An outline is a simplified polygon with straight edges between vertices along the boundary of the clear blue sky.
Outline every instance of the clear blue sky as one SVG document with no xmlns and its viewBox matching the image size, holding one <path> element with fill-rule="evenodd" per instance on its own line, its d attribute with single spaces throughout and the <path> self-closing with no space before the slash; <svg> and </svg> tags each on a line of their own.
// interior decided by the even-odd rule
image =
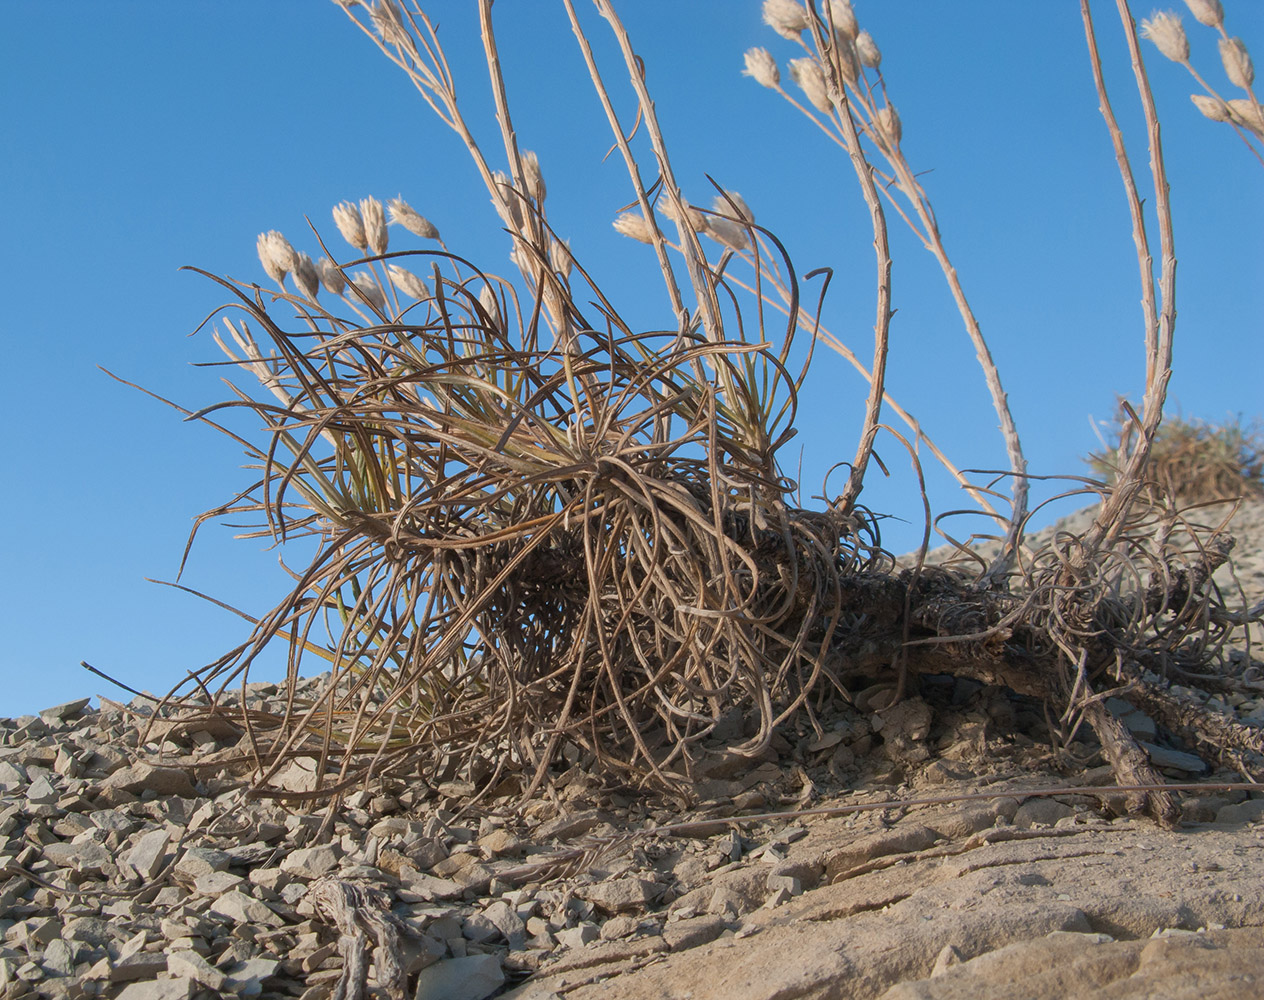
<svg viewBox="0 0 1264 1000">
<path fill-rule="evenodd" d="M 27 713 L 83 694 L 120 694 L 77 666 L 83 658 L 139 688 L 161 691 L 242 638 L 244 622 L 144 577 L 173 578 L 193 516 L 250 483 L 235 445 L 101 374 L 99 364 L 193 409 L 225 397 L 218 370 L 191 367 L 218 357 L 207 332 L 187 337 L 224 295 L 183 263 L 266 284 L 253 247 L 257 232 L 277 228 L 311 251 L 305 215 L 336 242 L 329 209 L 340 200 L 401 195 L 438 225 L 452 250 L 504 271 L 508 243 L 462 148 L 333 2 L 87 2 L 9 4 L 0 45 L 3 334 L 6 372 L 0 668 L 0 716 Z M 881 46 L 890 94 L 904 121 L 904 147 L 930 194 L 956 263 L 1001 368 L 1033 473 L 1083 473 L 1080 456 L 1097 445 L 1090 422 L 1110 416 L 1117 393 L 1138 393 L 1143 359 L 1135 259 L 1120 184 L 1093 91 L 1076 4 L 979 0 L 953 4 L 856 2 L 859 18 Z M 739 73 L 744 49 L 763 44 L 782 60 L 799 54 L 760 23 L 758 0 L 638 0 L 624 5 L 687 196 L 709 203 L 705 172 L 741 194 L 792 251 L 798 271 L 837 269 L 825 322 L 867 358 L 873 311 L 871 235 L 849 164 L 795 111 Z M 1263 170 L 1228 128 L 1203 120 L 1188 101 L 1192 80 L 1145 46 L 1163 118 L 1180 262 L 1173 409 L 1208 420 L 1261 413 Z M 615 235 L 609 221 L 630 196 L 617 156 L 602 162 L 610 140 L 559 5 L 537 0 L 499 0 L 495 8 L 520 142 L 538 152 L 549 187 L 550 220 L 629 317 L 654 328 L 670 324 L 649 250 Z M 896 231 L 890 390 L 961 467 L 1000 467 L 1005 460 L 984 386 L 938 270 L 907 232 Z M 800 409 L 804 493 L 815 493 L 829 464 L 851 458 L 866 388 L 838 356 L 820 350 Z M 288 589 L 273 552 L 211 527 L 194 549 L 184 581 L 257 615 Z M 428 6 L 440 25 L 467 109 L 490 153 L 496 146 L 472 0 L 440 0 Z M 894 476 L 884 483 L 875 469 L 863 501 L 899 519 L 886 523 L 887 547 L 906 551 L 920 536 L 920 504 L 898 445 L 878 445 Z M 1115 108 L 1134 140 L 1141 124 L 1113 4 L 1095 4 Z M 1264 59 L 1264 4 L 1226 0 L 1231 27 Z M 1211 32 L 1185 16 L 1198 65 L 1223 84 Z M 942 475 L 932 474 L 932 500 L 940 512 L 965 502 Z M 590 24 L 608 55 L 601 21 Z"/>
</svg>

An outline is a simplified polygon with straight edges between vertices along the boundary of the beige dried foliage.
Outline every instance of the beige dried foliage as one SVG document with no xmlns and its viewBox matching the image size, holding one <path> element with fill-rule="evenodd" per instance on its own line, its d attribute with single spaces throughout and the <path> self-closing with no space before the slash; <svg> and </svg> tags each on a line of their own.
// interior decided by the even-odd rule
<svg viewBox="0 0 1264 1000">
<path fill-rule="evenodd" d="M 855 45 L 856 52 L 862 65 L 869 68 L 876 69 L 880 67 L 882 57 L 881 52 L 871 34 L 867 31 L 861 31 L 856 38 Z"/>
<path fill-rule="evenodd" d="M 1253 85 L 1254 79 L 1253 63 L 1245 45 L 1240 38 L 1220 38 L 1219 49 L 1223 67 L 1230 82 L 1246 91 Z"/>
<path fill-rule="evenodd" d="M 1155 44 L 1161 53 L 1170 60 L 1180 63 L 1187 63 L 1189 56 L 1189 43 L 1180 18 L 1173 11 L 1155 12 L 1150 18 L 1141 20 L 1141 35 Z"/>
<path fill-rule="evenodd" d="M 312 301 L 316 300 L 320 286 L 320 278 L 312 258 L 306 253 L 296 253 L 293 274 L 296 285 L 302 294 Z"/>
<path fill-rule="evenodd" d="M 722 194 L 716 195 L 711 206 L 715 212 L 726 217 L 734 217 L 738 220 L 753 223 L 755 219 L 754 213 L 739 193 L 726 189 Z"/>
<path fill-rule="evenodd" d="M 879 131 L 887 140 L 893 148 L 899 146 L 902 138 L 902 125 L 898 112 L 890 104 L 876 110 L 874 122 Z"/>
<path fill-rule="evenodd" d="M 368 249 L 368 241 L 366 236 L 365 225 L 360 210 L 353 202 L 345 201 L 335 206 L 332 211 L 334 221 L 340 233 L 346 242 L 357 249 L 363 251 Z"/>
<path fill-rule="evenodd" d="M 819 64 L 814 58 L 802 57 L 791 60 L 789 64 L 790 75 L 813 106 L 819 111 L 829 113 L 832 109 L 825 77 Z"/>
<path fill-rule="evenodd" d="M 1259 105 L 1250 99 L 1236 98 L 1226 102 L 1228 108 L 1233 121 L 1264 139 L 1264 116 Z"/>
<path fill-rule="evenodd" d="M 356 272 L 350 276 L 349 281 L 377 311 L 385 311 L 386 305 L 385 293 L 372 273 L 366 270 Z"/>
<path fill-rule="evenodd" d="M 797 41 L 811 23 L 810 15 L 805 7 L 794 0 L 764 0 L 762 11 L 763 21 L 779 35 L 791 41 Z"/>
<path fill-rule="evenodd" d="M 780 83 L 780 74 L 776 61 L 766 48 L 754 47 L 744 52 L 744 66 L 743 75 L 751 77 L 762 86 L 775 89 Z"/>
<path fill-rule="evenodd" d="M 653 230 L 646 218 L 639 212 L 630 211 L 622 213 L 616 217 L 612 224 L 616 231 L 625 236 L 646 244 L 652 244 L 654 239 Z"/>
<path fill-rule="evenodd" d="M 1185 0 L 1187 6 L 1191 13 L 1200 23 L 1212 27 L 1217 27 L 1223 23 L 1224 14 L 1221 0 Z"/>
<path fill-rule="evenodd" d="M 742 251 L 750 249 L 751 244 L 747 231 L 744 226 L 729 219 L 715 216 L 706 216 L 705 221 L 705 227 L 702 231 L 721 244 L 736 251 Z"/>
<path fill-rule="evenodd" d="M 439 241 L 440 237 L 438 229 L 426 218 L 418 213 L 401 197 L 396 197 L 388 201 L 388 220 L 390 224 L 399 225 L 420 238 Z"/>
<path fill-rule="evenodd" d="M 540 205 L 546 200 L 547 190 L 536 152 L 527 150 L 523 152 L 522 157 L 523 174 L 528 194 Z"/>
<path fill-rule="evenodd" d="M 279 231 L 271 230 L 260 234 L 257 238 L 256 247 L 261 264 L 270 278 L 279 284 L 283 284 L 285 276 L 293 271 L 296 263 L 296 254 L 294 248 Z"/>
<path fill-rule="evenodd" d="M 429 289 L 424 281 L 414 273 L 401 266 L 393 264 L 387 264 L 387 273 L 393 285 L 400 291 L 412 298 L 423 301 L 431 297 Z"/>
<path fill-rule="evenodd" d="M 371 196 L 360 200 L 359 208 L 368 245 L 374 254 L 383 254 L 387 252 L 389 240 L 389 235 L 382 204 L 379 200 Z"/>
<path fill-rule="evenodd" d="M 859 28 L 855 12 L 849 0 L 829 0 L 828 8 L 837 38 L 841 41 L 850 42 L 855 40 L 859 32 Z"/>
<path fill-rule="evenodd" d="M 329 292 L 334 295 L 342 295 L 346 287 L 346 278 L 342 271 L 328 257 L 321 257 L 316 264 L 316 269 L 321 285 Z"/>
<path fill-rule="evenodd" d="M 1194 94 L 1189 97 L 1196 107 L 1204 116 L 1213 121 L 1220 122 L 1228 122 L 1232 120 L 1230 110 L 1223 100 L 1205 95 L 1199 94 Z"/>
</svg>

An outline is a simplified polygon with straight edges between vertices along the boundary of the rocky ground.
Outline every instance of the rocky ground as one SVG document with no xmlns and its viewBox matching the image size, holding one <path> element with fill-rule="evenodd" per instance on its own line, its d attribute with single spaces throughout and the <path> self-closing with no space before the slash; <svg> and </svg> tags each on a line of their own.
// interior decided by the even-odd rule
<svg viewBox="0 0 1264 1000">
<path fill-rule="evenodd" d="M 944 678 L 925 681 L 917 696 L 877 714 L 886 687 L 867 690 L 820 725 L 783 731 L 764 761 L 717 754 L 701 769 L 700 802 L 690 807 L 596 782 L 577 758 L 553 795 L 516 814 L 508 800 L 487 802 L 476 817 L 461 811 L 472 789 L 455 781 L 425 800 L 411 788 L 352 795 L 337 818 L 247 795 L 235 765 L 244 737 L 224 724 L 159 721 L 137 748 L 151 702 L 77 701 L 0 725 L 0 997 L 207 998 L 228 995 L 328 998 L 367 964 L 369 993 L 449 1000 L 587 998 L 967 998 L 971 1000 L 1055 996 L 1235 998 L 1264 995 L 1264 797 L 1207 788 L 1182 794 L 1184 825 L 1172 832 L 1127 815 L 1122 793 L 1024 794 L 1035 787 L 1108 784 L 1112 777 L 1088 738 L 1055 755 L 1040 706 L 978 684 Z M 1241 781 L 1237 772 L 1215 770 L 1125 701 L 1111 704 L 1171 782 Z M 1264 595 L 1264 503 L 1239 514 L 1238 578 L 1255 601 Z M 1219 699 L 1188 694 L 1251 725 L 1264 725 L 1264 700 L 1256 690 Z M 316 763 L 299 757 L 282 774 L 283 787 L 302 793 Z M 247 695 L 252 708 L 277 708 L 275 687 L 253 684 Z M 661 834 L 646 829 L 692 819 L 715 821 Z M 824 807 L 835 813 L 788 816 L 795 809 Z"/>
</svg>

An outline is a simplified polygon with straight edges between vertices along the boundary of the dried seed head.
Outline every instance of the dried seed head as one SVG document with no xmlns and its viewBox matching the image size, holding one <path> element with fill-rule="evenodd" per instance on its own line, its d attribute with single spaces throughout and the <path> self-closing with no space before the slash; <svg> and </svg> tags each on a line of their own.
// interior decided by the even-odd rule
<svg viewBox="0 0 1264 1000">
<path fill-rule="evenodd" d="M 423 239 L 439 240 L 439 232 L 433 224 L 414 210 L 410 205 L 401 198 L 397 197 L 388 201 L 389 223 L 400 225 L 407 230 Z"/>
<path fill-rule="evenodd" d="M 1196 94 L 1191 96 L 1191 100 L 1200 112 L 1210 120 L 1220 122 L 1227 122 L 1231 120 L 1230 110 L 1222 100 L 1205 95 Z"/>
<path fill-rule="evenodd" d="M 860 63 L 856 54 L 854 45 L 844 40 L 835 46 L 833 54 L 837 56 L 838 65 L 846 83 L 854 86 L 858 81 L 861 69 Z"/>
<path fill-rule="evenodd" d="M 715 216 L 706 216 L 703 232 L 722 245 L 737 251 L 747 250 L 750 246 L 749 236 L 744 226 L 728 219 Z"/>
<path fill-rule="evenodd" d="M 558 274 L 564 279 L 569 277 L 574 263 L 574 259 L 569 247 L 569 242 L 555 239 L 551 241 L 549 250 L 550 264 L 554 272 Z"/>
<path fill-rule="evenodd" d="M 855 13 L 849 0 L 829 0 L 828 7 L 836 35 L 840 40 L 851 41 L 856 39 L 859 29 Z"/>
<path fill-rule="evenodd" d="M 523 232 L 524 220 L 520 199 L 514 188 L 508 175 L 501 171 L 496 171 L 493 175 L 493 179 L 500 197 L 494 203 L 498 214 L 507 227 L 518 233 Z"/>
<path fill-rule="evenodd" d="M 377 0 L 368 11 L 374 28 L 384 41 L 393 44 L 407 47 L 412 43 L 405 25 L 404 17 L 394 0 Z"/>
<path fill-rule="evenodd" d="M 547 193 L 546 186 L 539 165 L 537 154 L 532 151 L 525 151 L 521 156 L 525 184 L 529 194 L 539 204 L 544 203 Z"/>
<path fill-rule="evenodd" d="M 1154 43 L 1163 55 L 1174 62 L 1187 63 L 1189 55 L 1189 44 L 1179 16 L 1170 12 L 1155 12 L 1149 19 L 1144 19 L 1141 23 L 1141 35 Z"/>
<path fill-rule="evenodd" d="M 802 90 L 809 101 L 817 110 L 828 113 L 832 108 L 824 75 L 815 59 L 807 57 L 790 60 L 789 67 L 791 77 Z"/>
<path fill-rule="evenodd" d="M 713 210 L 717 213 L 724 216 L 753 223 L 756 217 L 739 193 L 732 191 L 725 191 L 713 199 Z"/>
<path fill-rule="evenodd" d="M 326 290 L 335 295 L 340 295 L 344 292 L 346 285 L 346 279 L 341 270 L 327 257 L 321 257 L 316 264 L 316 269 L 321 283 Z"/>
<path fill-rule="evenodd" d="M 295 260 L 295 265 L 293 271 L 295 282 L 300 291 L 310 300 L 315 301 L 319 292 L 320 280 L 314 263 L 309 255 L 305 253 L 297 253 Z"/>
<path fill-rule="evenodd" d="M 861 31 L 856 38 L 855 45 L 856 51 L 861 63 L 866 67 L 876 69 L 880 67 L 881 59 L 881 53 L 879 48 L 871 35 L 868 31 Z"/>
<path fill-rule="evenodd" d="M 493 327 L 498 331 L 503 331 L 502 315 L 498 299 L 490 284 L 484 284 L 478 296 L 480 305 L 489 318 Z"/>
<path fill-rule="evenodd" d="M 391 264 L 387 266 L 388 275 L 393 285 L 400 291 L 412 298 L 423 301 L 431 297 L 430 292 L 424 281 L 412 272 L 402 267 Z"/>
<path fill-rule="evenodd" d="M 1240 38 L 1220 38 L 1219 49 L 1225 71 L 1231 83 L 1244 90 L 1252 86 L 1254 79 L 1253 64 L 1245 45 Z"/>
<path fill-rule="evenodd" d="M 902 123 L 894 107 L 890 104 L 878 109 L 874 117 L 874 121 L 882 135 L 887 139 L 892 148 L 898 147 L 902 137 Z"/>
<path fill-rule="evenodd" d="M 1261 114 L 1259 107 L 1250 99 L 1232 99 L 1227 102 L 1232 120 L 1253 132 L 1264 139 L 1264 118 Z"/>
<path fill-rule="evenodd" d="M 260 261 L 269 277 L 279 284 L 283 284 L 285 276 L 294 270 L 296 259 L 296 252 L 292 246 L 279 231 L 271 230 L 257 236 L 257 251 Z"/>
<path fill-rule="evenodd" d="M 385 311 L 386 301 L 384 292 L 371 272 L 362 270 L 350 275 L 350 281 L 373 307 L 380 311 Z"/>
<path fill-rule="evenodd" d="M 366 250 L 368 246 L 364 223 L 359 210 L 355 204 L 346 200 L 333 208 L 333 217 L 341 235 L 352 246 L 360 250 Z"/>
<path fill-rule="evenodd" d="M 805 8 L 794 0 L 764 0 L 762 11 L 763 21 L 782 37 L 792 41 L 799 40 L 801 33 L 810 26 L 810 16 Z"/>
<path fill-rule="evenodd" d="M 1205 25 L 1217 28 L 1223 21 L 1223 8 L 1220 0 L 1185 0 L 1187 6 L 1196 20 Z"/>
<path fill-rule="evenodd" d="M 376 198 L 368 197 L 360 201 L 359 207 L 364 226 L 367 242 L 374 254 L 384 254 L 387 250 L 389 237 L 382 204 Z"/>
<path fill-rule="evenodd" d="M 628 211 L 620 214 L 613 222 L 613 226 L 620 234 L 634 239 L 640 242 L 648 244 L 652 243 L 654 238 L 652 229 L 645 217 L 639 212 Z"/>
<path fill-rule="evenodd" d="M 767 49 L 756 47 L 746 51 L 744 55 L 744 67 L 743 74 L 751 77 L 762 86 L 769 88 L 776 88 L 780 80 L 780 74 L 776 62 Z"/>
<path fill-rule="evenodd" d="M 697 231 L 705 231 L 707 224 L 706 217 L 695 207 L 682 200 L 684 209 L 683 219 L 687 225 Z M 675 203 L 665 195 L 660 201 L 658 208 L 666 217 L 679 224 L 682 222 L 682 214 L 678 211 Z"/>
</svg>

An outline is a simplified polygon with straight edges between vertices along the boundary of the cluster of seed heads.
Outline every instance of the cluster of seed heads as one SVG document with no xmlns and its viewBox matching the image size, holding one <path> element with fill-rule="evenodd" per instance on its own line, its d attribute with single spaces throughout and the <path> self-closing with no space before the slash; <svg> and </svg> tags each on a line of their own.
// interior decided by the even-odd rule
<svg viewBox="0 0 1264 1000">
<path fill-rule="evenodd" d="M 286 277 L 292 277 L 297 291 L 314 303 L 321 288 L 335 296 L 345 296 L 350 283 L 358 294 L 356 298 L 382 311 L 387 303 L 385 293 L 377 277 L 368 269 L 349 274 L 326 256 L 315 261 L 307 254 L 296 250 L 280 232 L 271 230 L 257 236 L 257 252 L 265 273 L 284 289 Z M 439 230 L 401 198 L 390 199 L 385 208 L 377 198 L 369 197 L 358 202 L 343 201 L 332 209 L 334 222 L 343 239 L 356 250 L 378 256 L 386 254 L 389 244 L 388 226 L 397 225 L 423 239 L 439 241 Z M 425 300 L 431 295 L 424 281 L 403 267 L 386 264 L 386 275 L 397 290 L 414 299 Z"/>
<path fill-rule="evenodd" d="M 1246 93 L 1246 98 L 1224 98 L 1201 76 L 1190 61 L 1190 43 L 1179 15 L 1173 11 L 1157 12 L 1141 23 L 1141 34 L 1155 45 L 1165 57 L 1185 67 L 1207 93 L 1191 95 L 1191 100 L 1204 116 L 1214 121 L 1229 123 L 1252 133 L 1264 140 L 1264 114 L 1253 90 L 1254 76 L 1253 64 L 1245 43 L 1239 38 L 1230 36 L 1225 27 L 1222 0 L 1185 0 L 1188 10 L 1198 22 L 1219 32 L 1218 47 L 1222 67 L 1230 84 Z"/>
</svg>

